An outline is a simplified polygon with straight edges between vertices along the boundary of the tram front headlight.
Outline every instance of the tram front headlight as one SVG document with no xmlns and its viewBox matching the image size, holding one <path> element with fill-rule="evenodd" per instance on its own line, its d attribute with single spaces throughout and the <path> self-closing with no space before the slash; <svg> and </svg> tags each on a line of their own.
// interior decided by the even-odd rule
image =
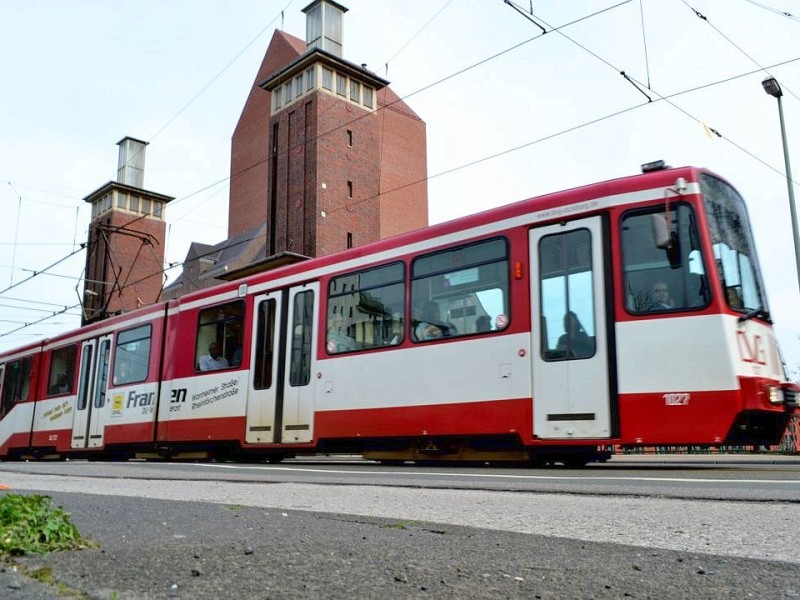
<svg viewBox="0 0 800 600">
<path fill-rule="evenodd" d="M 778 386 L 770 385 L 767 389 L 767 394 L 769 402 L 773 404 L 781 404 L 785 402 L 783 390 Z"/>
</svg>

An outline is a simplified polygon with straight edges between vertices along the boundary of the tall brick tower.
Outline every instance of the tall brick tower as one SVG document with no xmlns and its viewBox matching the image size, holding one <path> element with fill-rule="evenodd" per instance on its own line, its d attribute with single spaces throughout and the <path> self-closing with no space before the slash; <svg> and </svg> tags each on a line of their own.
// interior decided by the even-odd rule
<svg viewBox="0 0 800 600">
<path fill-rule="evenodd" d="M 428 225 L 427 190 L 426 124 L 388 87 L 388 82 L 361 65 L 342 59 L 343 18 L 348 9 L 332 0 L 315 0 L 302 10 L 306 15 L 306 41 L 276 29 L 273 34 L 232 136 L 228 239 L 212 246 L 195 242 L 189 250 L 180 275 L 163 290 L 163 298 L 177 298 L 192 291 L 309 257 L 321 256 Z"/>
<path fill-rule="evenodd" d="M 387 87 L 389 82 L 361 66 L 342 59 L 343 15 L 349 9 L 331 0 L 316 0 L 303 9 L 306 17 L 306 42 L 276 30 L 259 73 L 261 89 L 253 88 L 233 136 L 228 237 L 241 235 L 266 222 L 266 262 L 284 255 L 320 256 L 427 225 L 426 138 L 425 123 Z"/>
<path fill-rule="evenodd" d="M 143 189 L 146 142 L 127 137 L 120 141 L 117 181 L 110 181 L 83 199 L 92 205 L 92 215 L 89 227 L 82 324 L 100 320 L 159 300 L 163 281 L 164 246 L 166 229 L 164 218 L 165 205 L 174 198 Z"/>
</svg>

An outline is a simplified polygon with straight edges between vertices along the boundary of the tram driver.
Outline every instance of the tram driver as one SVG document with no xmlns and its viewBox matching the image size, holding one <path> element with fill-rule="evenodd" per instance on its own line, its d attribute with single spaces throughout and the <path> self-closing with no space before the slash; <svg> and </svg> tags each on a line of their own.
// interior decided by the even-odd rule
<svg viewBox="0 0 800 600">
<path fill-rule="evenodd" d="M 657 281 L 652 288 L 651 297 L 652 301 L 650 310 L 669 310 L 675 307 L 674 300 L 671 298 L 669 288 L 666 282 L 662 281 Z"/>
</svg>

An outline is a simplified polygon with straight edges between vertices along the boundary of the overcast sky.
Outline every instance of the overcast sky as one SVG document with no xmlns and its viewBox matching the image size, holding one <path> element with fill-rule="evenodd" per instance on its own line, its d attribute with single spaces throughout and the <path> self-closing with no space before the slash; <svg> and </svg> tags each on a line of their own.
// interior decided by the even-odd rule
<svg viewBox="0 0 800 600">
<path fill-rule="evenodd" d="M 800 9 L 792 0 L 630 0 L 534 0 L 532 13 L 548 34 L 500 0 L 345 0 L 344 58 L 382 75 L 427 124 L 430 222 L 434 223 L 541 194 L 639 172 L 640 164 L 660 158 L 675 166 L 691 164 L 710 168 L 733 183 L 748 203 L 776 330 L 790 368 L 800 365 L 800 309 L 777 103 L 760 86 L 767 71 L 781 82 L 790 152 L 800 158 Z M 216 243 L 226 238 L 230 137 L 275 27 L 304 39 L 306 0 L 173 0 L 169 2 L 113 2 L 106 0 L 0 0 L 0 65 L 4 82 L 0 105 L 0 350 L 78 326 L 78 310 L 8 333 L 78 301 L 85 256 L 75 244 L 86 241 L 90 210 L 82 198 L 116 176 L 117 142 L 126 135 L 149 141 L 144 188 L 175 197 L 168 211 L 167 262 L 181 262 L 191 241 Z M 638 90 L 620 71 L 644 86 Z M 517 2 L 529 11 L 529 0 Z"/>
</svg>

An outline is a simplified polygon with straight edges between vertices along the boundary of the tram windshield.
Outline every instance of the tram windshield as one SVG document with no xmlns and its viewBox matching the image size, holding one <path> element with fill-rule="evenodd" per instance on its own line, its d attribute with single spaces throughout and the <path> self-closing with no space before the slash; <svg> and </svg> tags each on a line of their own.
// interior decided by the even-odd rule
<svg viewBox="0 0 800 600">
<path fill-rule="evenodd" d="M 700 179 L 701 191 L 703 195 L 714 254 L 721 281 L 723 295 L 731 309 L 745 313 L 760 312 L 766 317 L 768 312 L 762 279 L 757 259 L 750 225 L 743 199 L 730 185 L 708 174 L 701 174 Z"/>
</svg>

